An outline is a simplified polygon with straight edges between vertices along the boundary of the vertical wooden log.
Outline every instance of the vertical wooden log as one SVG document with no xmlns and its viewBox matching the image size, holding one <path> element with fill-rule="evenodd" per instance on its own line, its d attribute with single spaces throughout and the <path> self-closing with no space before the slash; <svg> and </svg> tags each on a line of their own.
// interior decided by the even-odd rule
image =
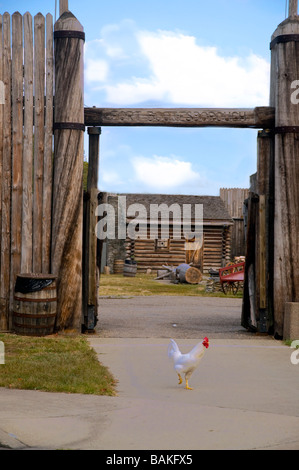
<svg viewBox="0 0 299 470">
<path fill-rule="evenodd" d="M 5 100 L 3 112 L 3 154 L 2 177 L 2 216 L 1 239 L 1 271 L 0 294 L 1 320 L 0 327 L 1 330 L 7 330 L 9 327 L 9 303 L 10 281 L 10 242 L 11 198 L 11 38 L 10 15 L 6 12 L 3 16 L 3 81 L 5 89 Z"/>
<path fill-rule="evenodd" d="M 259 255 L 258 259 L 259 279 L 259 309 L 266 309 L 266 274 L 267 276 L 266 267 L 266 199 L 265 195 L 260 195 L 259 200 Z"/>
<path fill-rule="evenodd" d="M 286 302 L 299 302 L 299 221 L 298 212 L 299 190 L 299 106 L 292 96 L 294 82 L 298 80 L 299 74 L 299 43 L 294 40 L 295 35 L 299 35 L 299 17 L 294 15 L 280 24 L 272 37 L 272 57 L 276 65 L 275 70 L 272 69 L 271 101 L 276 108 L 275 166 L 275 206 L 274 229 L 274 332 L 276 337 L 283 338 L 283 330 L 285 306 Z M 297 2 L 293 1 L 290 7 L 293 14 L 297 8 Z M 283 42 L 279 39 L 284 35 Z"/>
<path fill-rule="evenodd" d="M 68 11 L 68 0 L 60 0 L 59 3 L 59 16 L 60 16 L 67 11 Z"/>
<path fill-rule="evenodd" d="M 42 247 L 42 273 L 50 273 L 51 230 L 52 204 L 52 188 L 53 156 L 53 84 L 54 72 L 53 39 L 53 20 L 52 15 L 48 14 L 46 17 L 46 99 L 45 122 L 45 138 L 44 151 L 43 174 L 43 206 L 42 229 L 42 238 L 43 242 Z"/>
<path fill-rule="evenodd" d="M 2 15 L 0 15 L 0 233 L 1 235 L 2 215 L 2 171 L 3 149 L 3 108 L 5 99 L 5 95 L 3 79 L 3 53 L 2 30 Z M 1 281 L 1 264 L 0 266 L 0 283 Z M 1 250 L 1 236 L 0 238 L 0 252 Z M 1 312 L 0 315 L 1 318 Z"/>
<path fill-rule="evenodd" d="M 65 12 L 55 24 L 54 30 L 55 48 L 55 105 L 54 128 L 54 170 L 53 193 L 52 242 L 51 260 L 52 264 L 52 272 L 58 276 L 57 290 L 58 298 L 57 328 L 61 330 L 79 330 L 82 323 L 82 248 L 83 160 L 84 117 L 83 56 L 84 37 L 83 28 L 71 12 Z M 70 32 L 71 37 L 64 37 Z"/>
<path fill-rule="evenodd" d="M 33 272 L 38 273 L 42 273 L 42 214 L 43 192 L 43 170 L 44 148 L 44 110 L 45 88 L 45 19 L 42 14 L 38 13 L 34 18 L 34 96 L 35 100 L 34 117 L 34 184 L 33 207 Z"/>
<path fill-rule="evenodd" d="M 99 156 L 99 138 L 101 131 L 101 127 L 88 127 L 89 141 L 89 159 L 87 185 L 85 208 L 85 221 L 84 225 L 85 229 L 84 238 L 84 257 L 83 264 L 84 268 L 83 277 L 84 318 L 84 326 L 89 330 L 93 330 L 97 322 L 99 271 L 97 263 L 98 253 L 97 254 L 98 246 L 95 229 L 97 221 L 95 214 L 98 203 L 98 188 Z"/>
<path fill-rule="evenodd" d="M 99 160 L 99 140 L 101 133 L 101 127 L 88 127 L 89 143 L 89 164 L 88 169 L 87 188 L 88 192 L 91 188 L 98 188 Z"/>
<path fill-rule="evenodd" d="M 257 208 L 258 198 L 256 192 L 256 175 L 251 175 L 251 184 L 248 199 L 247 232 L 246 230 L 246 256 L 244 280 L 244 288 L 241 320 L 241 324 L 244 328 L 248 328 L 254 331 L 256 331 L 258 327 L 257 321 L 256 296 L 256 291 L 255 287 L 256 283 L 256 271 L 255 267 L 256 261 L 256 226 L 258 218 L 257 215 Z"/>
<path fill-rule="evenodd" d="M 33 40 L 32 17 L 28 11 L 24 16 L 24 129 L 23 152 L 23 194 L 22 217 L 22 241 L 21 264 L 21 273 L 32 273 L 32 231 L 33 227 L 32 212 L 33 208 L 32 203 L 33 171 Z"/>
<path fill-rule="evenodd" d="M 289 17 L 298 15 L 298 0 L 289 0 Z"/>
<path fill-rule="evenodd" d="M 274 208 L 273 204 L 274 196 L 274 135 L 272 131 L 263 130 L 258 133 L 258 142 L 257 179 L 257 191 L 259 198 L 258 243 L 257 242 L 258 249 L 257 258 L 259 277 L 259 284 L 257 288 L 259 295 L 257 308 L 261 309 L 260 315 L 263 320 L 264 327 L 268 332 L 272 333 L 273 323 L 273 226 Z"/>
<path fill-rule="evenodd" d="M 21 14 L 17 12 L 12 15 L 12 183 L 11 206 L 11 268 L 10 291 L 10 304 L 12 308 L 14 287 L 17 274 L 21 271 L 21 241 L 22 219 L 22 158 L 23 136 L 23 59 L 22 18 Z"/>
</svg>

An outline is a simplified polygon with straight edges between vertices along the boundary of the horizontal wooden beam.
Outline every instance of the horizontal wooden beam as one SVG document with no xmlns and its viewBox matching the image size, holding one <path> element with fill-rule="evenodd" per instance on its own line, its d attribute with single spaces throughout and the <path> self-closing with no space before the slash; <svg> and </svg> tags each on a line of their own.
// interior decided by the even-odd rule
<svg viewBox="0 0 299 470">
<path fill-rule="evenodd" d="M 85 126 L 141 126 L 186 127 L 222 127 L 239 128 L 270 129 L 274 127 L 275 123 L 275 109 L 270 107 L 257 107 L 253 109 L 226 108 L 98 108 L 84 108 L 85 120 Z"/>
</svg>

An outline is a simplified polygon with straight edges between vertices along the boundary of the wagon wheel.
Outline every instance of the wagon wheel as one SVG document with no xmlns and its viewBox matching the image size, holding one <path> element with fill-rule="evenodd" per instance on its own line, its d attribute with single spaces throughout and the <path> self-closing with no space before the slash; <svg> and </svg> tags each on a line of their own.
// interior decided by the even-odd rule
<svg viewBox="0 0 299 470">
<path fill-rule="evenodd" d="M 239 282 L 233 282 L 231 285 L 231 289 L 233 294 L 236 295 L 239 289 Z"/>
<path fill-rule="evenodd" d="M 230 286 L 228 282 L 223 282 L 222 285 L 222 289 L 224 294 L 226 295 L 228 292 L 230 288 Z"/>
</svg>

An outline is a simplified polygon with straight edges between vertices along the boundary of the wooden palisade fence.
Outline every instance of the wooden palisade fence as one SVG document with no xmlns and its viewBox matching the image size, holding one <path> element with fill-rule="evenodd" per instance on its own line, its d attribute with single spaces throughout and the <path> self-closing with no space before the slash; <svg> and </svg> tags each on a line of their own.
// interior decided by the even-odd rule
<svg viewBox="0 0 299 470">
<path fill-rule="evenodd" d="M 25 272 L 50 273 L 50 246 L 51 224 L 53 128 L 53 20 L 50 14 L 44 18 L 40 13 L 33 18 L 28 12 L 22 17 L 18 12 L 11 16 L 7 13 L 0 17 L 0 34 L 1 42 L 0 67 L 5 93 L 4 103 L 1 107 L 1 132 L 0 142 L 1 168 L 1 228 L 0 237 L 1 251 L 0 274 L 0 329 L 6 330 L 11 328 L 11 315 L 14 285 L 17 273 Z"/>
<path fill-rule="evenodd" d="M 0 270 L 0 331 L 13 330 L 12 317 L 14 288 L 17 274 L 24 273 L 54 274 L 57 278 L 57 313 L 56 330 L 80 330 L 83 321 L 82 310 L 82 253 L 83 191 L 82 187 L 83 165 L 84 108 L 83 93 L 83 54 L 84 34 L 82 26 L 67 8 L 68 1 L 60 2 L 60 16 L 53 31 L 53 19 L 51 15 L 38 14 L 33 18 L 28 12 L 23 16 L 17 12 L 11 16 L 7 13 L 0 15 L 0 79 L 3 83 L 4 91 L 0 107 L 0 202 L 0 245 L 1 249 Z"/>
</svg>

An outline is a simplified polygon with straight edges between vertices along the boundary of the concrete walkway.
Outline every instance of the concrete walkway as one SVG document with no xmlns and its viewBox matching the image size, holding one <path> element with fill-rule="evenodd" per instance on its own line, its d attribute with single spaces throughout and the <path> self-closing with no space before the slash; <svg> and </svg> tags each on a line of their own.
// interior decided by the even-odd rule
<svg viewBox="0 0 299 470">
<path fill-rule="evenodd" d="M 210 346 L 202 362 L 191 378 L 190 385 L 195 388 L 190 392 L 177 384 L 177 377 L 167 357 L 168 339 L 146 338 L 102 338 L 93 335 L 89 340 L 96 351 L 101 362 L 108 366 L 118 381 L 118 397 L 104 397 L 45 393 L 35 391 L 27 391 L 0 389 L 0 444 L 19 449 L 36 448 L 47 449 L 158 450 L 233 449 L 299 449 L 299 365 L 293 365 L 290 360 L 291 349 L 270 338 L 230 339 L 210 339 Z M 188 351 L 196 343 L 195 339 L 177 339 L 182 351 Z"/>
</svg>

